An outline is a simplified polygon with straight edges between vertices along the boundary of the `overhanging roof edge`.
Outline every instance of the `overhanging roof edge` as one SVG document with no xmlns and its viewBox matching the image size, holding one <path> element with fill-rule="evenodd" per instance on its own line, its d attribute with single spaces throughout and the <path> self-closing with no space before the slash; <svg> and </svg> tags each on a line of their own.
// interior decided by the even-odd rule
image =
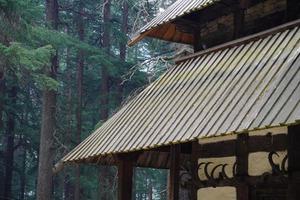
<svg viewBox="0 0 300 200">
<path fill-rule="evenodd" d="M 135 33 L 133 35 L 131 39 L 129 41 L 127 45 L 132 46 L 146 37 L 148 32 L 173 21 L 179 18 L 189 14 L 193 12 L 201 10 L 221 0 L 178 0 L 170 6 L 163 12 L 154 18 Z M 156 38 L 157 37 L 151 36 L 152 37 Z"/>
</svg>

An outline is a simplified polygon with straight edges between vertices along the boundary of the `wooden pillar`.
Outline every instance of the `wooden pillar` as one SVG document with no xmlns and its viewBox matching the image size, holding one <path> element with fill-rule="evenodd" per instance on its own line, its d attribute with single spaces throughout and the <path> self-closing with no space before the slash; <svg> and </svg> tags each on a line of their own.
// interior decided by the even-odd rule
<svg viewBox="0 0 300 200">
<path fill-rule="evenodd" d="M 180 156 L 181 150 L 180 145 L 171 145 L 170 150 L 170 169 L 169 173 L 168 190 L 168 200 L 179 200 L 179 195 L 180 169 Z"/>
<path fill-rule="evenodd" d="M 299 200 L 300 198 L 300 125 L 294 125 L 296 126 L 292 126 L 288 127 L 288 145 L 287 149 L 288 153 L 288 195 L 287 199 L 290 200 Z"/>
<path fill-rule="evenodd" d="M 201 29 L 199 28 L 195 28 L 193 35 L 193 44 L 194 52 L 197 52 L 203 50 L 201 42 Z"/>
<path fill-rule="evenodd" d="M 119 155 L 117 156 L 118 168 L 118 200 L 132 200 L 133 172 L 134 164 L 137 159 L 137 157 L 135 154 L 134 156 L 125 154 L 123 155 Z"/>
<path fill-rule="evenodd" d="M 192 182 L 195 183 L 198 181 L 198 168 L 197 170 L 198 162 L 198 153 L 197 153 L 200 147 L 198 140 L 197 141 L 193 141 L 192 144 L 191 160 L 192 164 Z M 194 184 L 193 183 L 191 190 L 191 200 L 197 200 L 197 193 L 198 189 L 196 185 Z"/>
<path fill-rule="evenodd" d="M 286 20 L 288 21 L 297 20 L 295 19 L 299 18 L 300 6 L 300 4 L 299 0 L 287 0 L 286 9 Z"/>
<path fill-rule="evenodd" d="M 238 38 L 244 35 L 244 27 L 245 11 L 248 6 L 249 2 L 248 1 L 250 0 L 238 0 L 237 5 L 234 12 L 234 36 L 233 34 L 234 39 Z"/>
<path fill-rule="evenodd" d="M 240 181 L 238 184 L 236 188 L 237 192 L 237 200 L 249 200 L 249 187 L 245 181 L 245 177 L 249 176 L 248 175 L 248 158 L 249 154 L 248 147 L 248 134 L 239 134 L 237 135 L 236 152 L 237 173 L 237 177 Z"/>
</svg>

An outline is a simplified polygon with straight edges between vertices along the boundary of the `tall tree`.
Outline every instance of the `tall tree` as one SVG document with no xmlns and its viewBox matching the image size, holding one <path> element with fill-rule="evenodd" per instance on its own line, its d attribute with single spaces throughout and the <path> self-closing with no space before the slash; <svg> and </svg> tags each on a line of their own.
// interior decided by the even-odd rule
<svg viewBox="0 0 300 200">
<path fill-rule="evenodd" d="M 5 64 L 0 61 L 0 136 L 1 136 L 4 134 L 4 118 L 3 114 L 4 112 L 4 91 L 5 85 L 4 72 L 4 68 L 3 65 Z M 0 196 L 3 196 L 4 190 L 4 182 L 2 179 L 0 182 Z M 6 163 L 4 162 L 6 161 L 2 160 L 4 156 L 4 152 L 0 150 L 0 156 L 1 154 L 0 162 Z M 5 169 L 1 167 L 0 175 L 4 176 L 5 172 Z M 3 143 L 4 141 L 2 137 L 1 137 L 0 138 L 0 143 Z M 1 59 L 1 55 L 0 57 Z"/>
<path fill-rule="evenodd" d="M 53 146 L 54 141 L 53 136 L 55 131 L 56 117 L 55 119 L 56 107 L 56 90 L 49 88 L 44 88 L 43 92 L 42 103 L 42 112 L 41 133 L 40 137 L 39 160 L 38 173 L 37 196 L 37 200 L 48 200 L 52 199 L 53 178 L 52 169 L 53 161 L 54 157 Z M 51 28 L 56 29 L 58 28 L 58 4 L 57 0 L 46 0 L 46 21 Z M 57 54 L 51 58 L 51 64 L 50 68 L 46 69 L 45 74 L 53 79 L 56 79 L 56 74 L 58 66 L 58 60 Z"/>
<path fill-rule="evenodd" d="M 123 0 L 122 11 L 122 16 L 121 33 L 125 34 L 124 35 L 124 39 L 120 41 L 120 45 L 119 43 L 120 49 L 120 61 L 124 62 L 125 64 L 126 58 L 126 52 L 127 48 L 126 43 L 127 43 L 128 25 L 128 17 L 129 11 L 128 2 L 127 0 Z M 117 87 L 117 96 L 118 100 L 117 101 L 119 105 L 122 103 L 123 95 L 123 88 L 122 84 L 122 80 L 121 76 L 118 80 Z"/>
<path fill-rule="evenodd" d="M 0 178 L 0 190 L 4 190 L 5 168 L 9 166 L 6 171 L 14 170 L 11 181 L 11 198 L 18 199 L 24 199 L 33 198 L 31 194 L 36 194 L 38 199 L 57 199 L 74 200 L 76 192 L 81 199 L 96 199 L 98 194 L 95 183 L 99 177 L 90 177 L 91 171 L 99 170 L 89 166 L 81 166 L 80 173 L 81 181 L 75 192 L 76 174 L 72 167 L 65 168 L 65 175 L 55 177 L 52 184 L 51 166 L 56 162 L 80 141 L 78 136 L 85 137 L 92 131 L 101 112 L 101 120 L 105 121 L 109 113 L 115 109 L 122 99 L 134 90 L 147 84 L 147 74 L 138 67 L 126 82 L 121 86 L 122 79 L 120 76 L 131 66 L 136 66 L 137 62 L 145 59 L 151 55 L 155 55 L 161 50 L 149 40 L 146 44 L 142 43 L 136 48 L 138 57 L 134 61 L 134 51 L 126 48 L 128 21 L 135 21 L 139 7 L 152 15 L 158 5 L 156 0 L 150 2 L 144 1 L 146 5 L 139 6 L 139 3 L 126 0 L 117 1 L 97 0 L 86 1 L 82 0 L 69 0 L 59 1 L 59 7 L 56 0 L 20 0 L 16 1 L 6 0 L 0 0 Z M 115 186 L 116 175 L 111 167 L 104 167 L 102 183 L 105 187 L 100 189 L 105 196 L 100 199 L 115 199 Z M 14 71 L 17 75 L 16 86 L 18 90 L 16 106 L 12 106 L 11 89 L 13 85 L 8 81 L 9 76 L 8 71 Z M 58 65 L 57 58 L 50 59 L 57 49 L 60 54 L 60 64 L 59 73 L 55 73 Z M 7 145 L 7 135 L 14 133 L 14 145 Z M 8 128 L 9 122 L 9 112 L 13 113 L 14 128 Z M 42 1 L 45 1 L 47 19 L 43 20 L 44 14 L 40 6 Z M 14 155 L 5 157 L 7 151 L 6 147 L 14 147 Z M 80 25 L 84 25 L 83 33 L 84 39 L 80 39 Z M 139 14 L 138 20 L 144 22 L 147 15 Z M 68 26 L 68 31 L 62 33 L 62 26 Z M 146 197 L 146 185 L 142 194 L 136 195 Z M 153 188 L 153 199 L 157 190 L 155 184 Z M 59 9 L 59 23 L 61 27 L 57 28 L 58 14 Z M 84 23 L 80 24 L 80 17 L 84 18 Z M 80 2 L 83 3 L 83 13 L 80 7 Z M 145 176 L 140 176 L 136 179 L 143 180 Z M 84 88 L 82 93 L 82 80 L 84 80 Z M 64 187 L 62 187 L 62 177 L 64 177 Z M 84 63 L 84 74 L 81 70 Z M 18 144 L 23 140 L 26 144 Z M 39 132 L 41 126 L 41 139 Z M 9 107 L 15 107 L 12 111 Z"/>
<path fill-rule="evenodd" d="M 103 121 L 107 120 L 109 113 L 108 109 L 109 97 L 109 87 L 108 82 L 109 78 L 107 66 L 103 65 L 101 67 L 101 89 L 100 93 L 101 97 L 100 108 L 100 119 Z M 103 47 L 109 56 L 110 53 L 110 30 L 111 10 L 111 0 L 104 0 L 103 7 L 103 24 L 104 24 L 102 40 L 102 47 Z"/>
<path fill-rule="evenodd" d="M 22 146 L 22 161 L 21 166 L 20 183 L 20 195 L 19 199 L 22 200 L 26 199 L 25 198 L 25 193 L 26 177 L 26 163 L 27 151 L 26 146 L 24 143 Z M 24 139 L 23 137 L 22 140 Z"/>
<path fill-rule="evenodd" d="M 109 113 L 108 107 L 109 101 L 109 76 L 107 66 L 103 65 L 101 67 L 101 79 L 100 100 L 100 118 L 103 122 L 108 119 Z M 103 5 L 103 29 L 102 42 L 102 46 L 109 56 L 110 52 L 110 30 L 111 8 L 111 0 L 104 0 Z M 111 173 L 110 172 L 110 168 L 107 166 L 101 166 L 99 169 L 99 199 L 108 200 L 110 199 L 109 194 L 109 188 L 110 182 L 109 178 Z"/>
<path fill-rule="evenodd" d="M 15 127 L 15 119 L 16 113 L 14 112 L 16 104 L 17 92 L 17 88 L 14 78 L 14 82 L 12 79 L 10 82 L 11 87 L 9 88 L 8 95 L 8 100 L 7 104 L 9 107 L 8 112 L 6 129 L 5 138 L 5 145 L 6 143 L 5 151 L 4 156 L 5 154 L 5 168 L 4 187 L 4 192 L 3 197 L 4 199 L 8 199 L 12 198 L 11 193 L 12 182 L 13 174 L 14 151 Z"/>
<path fill-rule="evenodd" d="M 77 144 L 79 144 L 81 140 L 82 122 L 82 102 L 83 82 L 84 61 L 84 52 L 80 49 L 77 56 L 77 101 L 76 120 L 77 124 L 76 135 L 76 140 Z M 83 14 L 84 10 L 83 7 L 83 1 L 79 0 L 78 11 L 77 26 L 77 30 L 78 36 L 80 41 L 84 41 L 84 29 Z M 76 173 L 75 190 L 74 199 L 76 200 L 80 200 L 80 167 L 78 164 L 76 167 Z"/>
<path fill-rule="evenodd" d="M 4 73 L 3 66 L 0 66 L 0 130 L 3 130 L 3 112 L 4 96 Z"/>
<path fill-rule="evenodd" d="M 67 125 L 66 129 L 66 133 L 64 136 L 64 143 L 67 148 L 64 149 L 64 155 L 68 153 L 68 148 L 71 148 L 72 130 L 72 70 L 70 62 L 71 62 L 70 54 L 70 48 L 66 48 L 66 64 L 67 72 L 66 79 L 67 77 L 66 100 L 67 112 L 66 117 Z M 64 187 L 63 191 L 65 200 L 72 200 L 74 199 L 74 195 L 72 191 L 72 187 L 69 169 L 65 169 L 64 172 Z M 68 27 L 66 32 L 68 32 Z"/>
</svg>

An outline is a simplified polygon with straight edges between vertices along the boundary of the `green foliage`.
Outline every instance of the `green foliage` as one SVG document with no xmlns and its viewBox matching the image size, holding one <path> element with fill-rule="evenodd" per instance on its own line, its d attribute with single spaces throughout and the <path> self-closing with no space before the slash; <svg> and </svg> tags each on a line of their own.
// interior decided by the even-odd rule
<svg viewBox="0 0 300 200">
<path fill-rule="evenodd" d="M 22 66 L 26 68 L 28 70 L 33 72 L 41 70 L 48 66 L 50 58 L 54 55 L 55 50 L 53 49 L 51 45 L 47 45 L 36 49 L 29 49 L 25 47 L 23 47 L 21 43 L 13 42 L 10 46 L 6 48 L 3 52 L 9 59 L 11 64 L 17 66 Z"/>
<path fill-rule="evenodd" d="M 59 82 L 52 78 L 44 74 L 35 74 L 33 78 L 37 85 L 37 88 L 42 89 L 48 88 L 46 89 L 50 90 L 57 90 L 57 89 L 59 86 Z"/>
<path fill-rule="evenodd" d="M 119 60 L 119 44 L 126 44 L 129 36 L 121 31 L 122 11 L 121 1 L 114 1 L 112 5 L 112 21 L 107 25 L 111 30 L 111 41 L 110 52 L 101 48 L 101 40 L 103 24 L 102 17 L 102 1 L 95 0 L 83 1 L 85 38 L 83 42 L 78 39 L 77 15 L 80 1 L 60 0 L 59 26 L 57 31 L 48 29 L 45 24 L 45 0 L 0 0 L 0 71 L 4 72 L 7 89 L 17 85 L 18 92 L 16 106 L 7 105 L 10 95 L 6 94 L 0 98 L 5 100 L 3 115 L 4 126 L 0 131 L 0 154 L 3 153 L 7 116 L 7 111 L 13 111 L 16 120 L 15 127 L 15 143 L 20 145 L 15 152 L 16 156 L 14 163 L 15 170 L 13 182 L 13 198 L 19 199 L 20 193 L 20 174 L 25 171 L 26 177 L 25 199 L 35 199 L 38 156 L 41 114 L 42 110 L 41 91 L 45 89 L 57 90 L 57 105 L 55 139 L 55 161 L 59 160 L 65 153 L 77 145 L 76 135 L 77 81 L 76 81 L 78 62 L 77 54 L 81 51 L 84 55 L 83 94 L 82 125 L 82 139 L 86 138 L 89 134 L 102 125 L 104 121 L 99 121 L 100 99 L 101 69 L 104 65 L 108 69 L 109 77 L 109 113 L 113 115 L 120 106 L 118 99 L 120 94 L 125 99 L 130 98 L 148 84 L 151 76 L 157 77 L 159 73 L 165 70 L 165 63 L 160 62 L 150 67 L 152 72 L 147 71 L 147 66 L 140 66 L 144 61 L 155 57 L 170 47 L 164 43 L 148 40 L 127 50 L 127 57 L 125 62 Z M 136 172 L 136 194 L 147 195 L 152 183 L 153 199 L 165 199 L 166 177 L 167 172 L 163 170 L 145 169 L 139 168 Z M 129 0 L 129 26 L 132 30 L 132 25 L 146 23 L 157 11 L 160 1 L 149 1 L 147 5 L 142 1 Z M 97 166 L 81 166 L 81 179 L 82 199 L 96 199 L 98 183 Z M 64 173 L 55 177 L 55 199 L 62 199 L 64 174 L 70 176 L 70 186 L 74 186 L 74 171 L 71 165 Z M 51 59 L 56 52 L 58 56 L 59 66 L 56 80 L 44 73 L 49 69 Z M 122 85 L 123 93 L 119 93 L 118 89 L 120 82 L 126 77 Z M 23 164 L 23 147 L 26 153 L 25 167 Z M 0 174 L 2 178 L 4 168 L 0 165 Z M 0 164 L 5 161 L 0 155 Z M 148 13 L 141 12 L 142 9 L 147 9 Z M 133 72 L 127 77 L 128 72 Z"/>
</svg>

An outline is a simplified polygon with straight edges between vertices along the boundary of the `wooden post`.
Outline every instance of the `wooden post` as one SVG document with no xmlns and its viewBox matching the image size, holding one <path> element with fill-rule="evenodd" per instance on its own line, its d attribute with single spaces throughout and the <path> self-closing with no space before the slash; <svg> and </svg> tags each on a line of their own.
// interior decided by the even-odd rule
<svg viewBox="0 0 300 200">
<path fill-rule="evenodd" d="M 248 6 L 249 3 L 248 0 L 238 0 L 238 4 L 235 9 L 234 14 L 234 39 L 238 38 L 242 36 L 243 36 L 244 32 L 244 26 L 245 10 Z"/>
<path fill-rule="evenodd" d="M 248 200 L 249 198 L 249 188 L 247 184 L 248 183 L 243 182 L 248 175 L 248 158 L 249 154 L 248 149 L 248 134 L 239 134 L 237 137 L 236 149 L 236 153 L 237 173 L 237 178 L 242 182 L 238 183 L 238 184 L 236 188 L 237 190 L 237 200 Z"/>
<path fill-rule="evenodd" d="M 179 200 L 179 185 L 180 179 L 179 181 L 180 175 L 180 154 L 181 152 L 180 145 L 171 145 L 170 150 L 170 169 L 169 173 L 168 190 L 168 200 Z"/>
<path fill-rule="evenodd" d="M 200 147 L 198 140 L 197 141 L 193 141 L 192 144 L 191 160 L 192 164 L 192 182 L 195 183 L 197 182 L 198 178 L 197 179 L 198 175 L 197 167 L 198 165 L 198 150 Z M 197 200 L 197 191 L 198 189 L 196 185 L 194 184 L 193 184 L 191 190 L 191 200 Z"/>
<path fill-rule="evenodd" d="M 287 199 L 290 200 L 299 200 L 300 198 L 300 144 L 299 146 L 300 140 L 300 125 L 294 125 L 296 126 L 292 126 L 288 127 L 288 148 L 287 146 L 288 154 L 288 190 Z"/>
<path fill-rule="evenodd" d="M 134 163 L 137 159 L 137 155 L 123 154 L 125 155 L 119 155 L 117 156 L 118 168 L 118 200 L 132 200 L 133 172 Z"/>
</svg>

